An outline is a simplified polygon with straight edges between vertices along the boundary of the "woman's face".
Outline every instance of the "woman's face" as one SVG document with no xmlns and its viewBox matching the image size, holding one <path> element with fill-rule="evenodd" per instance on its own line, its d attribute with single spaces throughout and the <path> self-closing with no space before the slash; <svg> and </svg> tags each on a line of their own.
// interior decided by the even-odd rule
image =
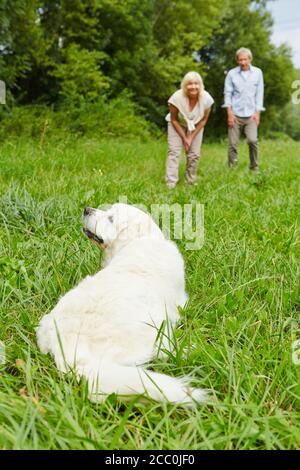
<svg viewBox="0 0 300 470">
<path fill-rule="evenodd" d="M 196 80 L 191 80 L 187 83 L 186 88 L 188 97 L 193 98 L 193 97 L 197 97 L 199 95 L 200 87 L 200 83 Z"/>
</svg>

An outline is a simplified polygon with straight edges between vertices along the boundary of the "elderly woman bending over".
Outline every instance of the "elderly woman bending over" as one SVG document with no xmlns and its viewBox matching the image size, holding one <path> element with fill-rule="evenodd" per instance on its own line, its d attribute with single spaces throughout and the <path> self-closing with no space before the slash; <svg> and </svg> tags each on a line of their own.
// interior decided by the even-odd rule
<svg viewBox="0 0 300 470">
<path fill-rule="evenodd" d="M 170 112 L 166 117 L 168 124 L 168 152 L 166 168 L 166 180 L 167 186 L 171 189 L 175 187 L 178 181 L 178 173 L 182 147 L 184 146 L 187 158 L 185 178 L 186 182 L 190 184 L 194 184 L 197 176 L 197 170 L 204 128 L 208 119 L 212 105 L 214 101 L 210 94 L 204 90 L 203 82 L 201 76 L 196 72 L 187 72 L 181 83 L 181 89 L 176 91 L 168 100 Z"/>
</svg>

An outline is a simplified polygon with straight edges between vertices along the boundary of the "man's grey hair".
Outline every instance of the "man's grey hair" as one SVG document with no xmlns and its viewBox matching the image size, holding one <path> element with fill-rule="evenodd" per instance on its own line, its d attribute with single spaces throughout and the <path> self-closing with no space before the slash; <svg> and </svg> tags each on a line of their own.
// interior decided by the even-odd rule
<svg viewBox="0 0 300 470">
<path fill-rule="evenodd" d="M 252 57 L 253 58 L 251 50 L 247 48 L 243 47 L 239 48 L 236 52 L 236 55 L 235 56 L 237 60 L 240 54 L 247 54 L 250 60 L 251 61 L 252 61 Z"/>
</svg>

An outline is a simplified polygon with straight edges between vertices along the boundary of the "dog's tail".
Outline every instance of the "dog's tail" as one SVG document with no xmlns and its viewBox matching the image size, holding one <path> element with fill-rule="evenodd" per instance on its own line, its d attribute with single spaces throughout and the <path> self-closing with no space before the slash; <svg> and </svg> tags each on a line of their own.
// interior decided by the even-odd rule
<svg viewBox="0 0 300 470">
<path fill-rule="evenodd" d="M 186 377 L 180 378 L 176 378 L 163 374 L 154 372 L 141 367 L 120 365 L 113 363 L 102 364 L 97 374 L 94 371 L 89 373 L 84 373 L 88 380 L 90 395 L 90 399 L 95 402 L 102 402 L 110 393 L 115 393 L 121 396 L 139 395 L 144 394 L 151 399 L 162 402 L 168 402 L 186 405 L 192 405 L 198 402 L 205 402 L 208 397 L 207 391 L 194 388 L 189 385 L 190 380 Z"/>
</svg>

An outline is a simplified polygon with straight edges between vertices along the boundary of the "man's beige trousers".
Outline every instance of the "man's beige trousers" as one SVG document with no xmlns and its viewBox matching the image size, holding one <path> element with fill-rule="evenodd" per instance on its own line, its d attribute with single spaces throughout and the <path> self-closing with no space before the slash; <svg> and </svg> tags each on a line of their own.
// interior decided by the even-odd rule
<svg viewBox="0 0 300 470">
<path fill-rule="evenodd" d="M 239 117 L 235 116 L 236 120 L 234 127 L 228 129 L 228 162 L 229 166 L 233 166 L 237 163 L 238 157 L 238 143 L 240 138 L 241 132 L 245 134 L 249 147 L 250 169 L 254 169 L 258 168 L 258 141 L 257 124 L 251 117 L 247 118 Z"/>
<path fill-rule="evenodd" d="M 182 151 L 183 143 L 181 138 L 171 123 L 168 123 L 168 152 L 166 166 L 166 176 L 165 180 L 168 186 L 174 186 L 177 184 L 179 177 L 178 173 L 179 171 L 179 165 Z M 203 128 L 193 140 L 190 148 L 186 155 L 187 159 L 185 177 L 186 182 L 192 184 L 196 181 L 198 164 L 200 156 L 200 152 L 203 135 Z"/>
</svg>

